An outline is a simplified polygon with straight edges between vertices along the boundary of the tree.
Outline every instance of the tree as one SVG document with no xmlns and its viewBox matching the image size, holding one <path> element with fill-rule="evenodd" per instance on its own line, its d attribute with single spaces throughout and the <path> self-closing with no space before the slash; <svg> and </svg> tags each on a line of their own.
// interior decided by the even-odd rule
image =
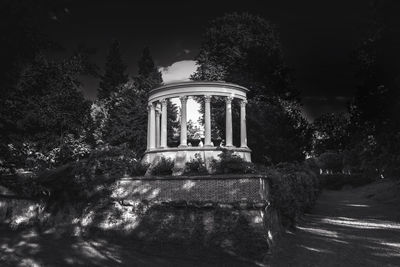
<svg viewBox="0 0 400 267">
<path fill-rule="evenodd" d="M 313 124 L 314 131 L 314 138 L 313 151 L 315 155 L 319 155 L 327 151 L 334 151 L 339 152 L 344 150 L 347 146 L 349 135 L 348 131 L 349 125 L 349 120 L 344 113 L 335 114 L 333 113 L 324 114 L 316 119 Z"/>
<path fill-rule="evenodd" d="M 170 144 L 172 145 L 177 143 L 179 138 L 178 132 L 180 131 L 180 122 L 179 124 L 177 113 L 178 115 L 178 107 L 168 99 L 167 106 L 167 112 L 168 116 L 167 125 L 167 145 Z"/>
<path fill-rule="evenodd" d="M 303 119 L 298 111 L 298 93 L 291 84 L 291 77 L 289 68 L 284 64 L 280 41 L 274 26 L 260 17 L 245 13 L 241 14 L 233 13 L 216 19 L 211 22 L 204 35 L 199 53 L 196 58 L 198 66 L 196 73 L 190 77 L 194 80 L 217 80 L 236 83 L 250 89 L 248 96 L 248 144 L 253 149 L 252 159 L 257 162 L 276 163 L 282 161 L 290 161 L 304 159 L 306 151 L 310 146 L 310 131 L 307 121 Z M 213 131 L 225 136 L 225 105 L 223 99 L 216 97 L 212 99 L 212 121 Z M 233 102 L 233 120 L 239 120 L 238 104 Z M 234 143 L 238 144 L 239 134 L 238 124 L 234 124 Z M 204 108 L 202 104 L 200 113 L 204 113 Z"/>
<path fill-rule="evenodd" d="M 0 89 L 3 97 L 7 90 L 13 90 L 12 86 L 18 81 L 19 75 L 24 66 L 32 61 L 38 53 L 44 49 L 59 48 L 59 46 L 52 42 L 43 31 L 44 26 L 49 24 L 53 21 L 50 15 L 58 17 L 65 15 L 65 8 L 60 1 L 57 2 L 45 0 L 31 1 L 19 1 L 5 0 L 0 2 L 0 27 L 1 37 L 0 37 L 2 49 L 0 51 Z"/>
<path fill-rule="evenodd" d="M 399 106 L 400 96 L 397 80 L 398 74 L 398 69 L 396 66 L 396 56 L 387 56 L 387 49 L 391 44 L 392 30 L 389 25 L 384 24 L 384 20 L 381 8 L 384 4 L 380 5 L 378 0 L 371 5 L 371 19 L 363 39 L 355 50 L 353 56 L 353 60 L 356 70 L 356 78 L 358 78 L 358 82 L 356 94 L 350 106 L 349 112 L 352 120 L 353 130 L 363 132 L 367 134 L 378 134 L 386 132 L 395 128 L 399 129 L 400 120 L 398 115 L 400 110 Z"/>
<path fill-rule="evenodd" d="M 119 86 L 126 83 L 128 80 L 128 76 L 125 74 L 127 66 L 123 62 L 121 57 L 119 41 L 115 40 L 114 39 L 110 46 L 106 60 L 105 68 L 105 72 L 101 79 L 99 86 L 98 95 L 98 99 L 104 99 L 110 97 L 111 93 L 116 91 Z"/>
<path fill-rule="evenodd" d="M 105 141 L 110 144 L 116 146 L 124 145 L 133 150 L 139 155 L 145 151 L 146 147 L 147 125 L 147 94 L 137 89 L 131 81 L 120 87 L 118 91 L 110 98 L 107 122 L 104 130 Z"/>
<path fill-rule="evenodd" d="M 249 125 L 248 129 L 248 145 L 252 150 L 252 160 L 268 164 L 276 164 L 280 162 L 285 162 L 302 161 L 311 149 L 312 130 L 308 123 L 301 114 L 298 108 L 292 103 L 273 98 L 269 99 L 264 99 L 254 98 L 249 101 L 248 106 L 247 124 Z M 284 103 L 275 103 L 279 101 Z"/>
<path fill-rule="evenodd" d="M 199 126 L 195 124 L 192 120 L 189 120 L 187 123 L 187 128 L 188 138 L 191 139 L 200 139 L 201 135 L 201 130 Z"/>
<path fill-rule="evenodd" d="M 79 90 L 80 86 L 79 77 L 84 70 L 81 56 L 76 55 L 58 62 L 50 60 L 43 56 L 38 54 L 31 64 L 27 65 L 21 73 L 19 81 L 15 88 L 13 98 L 8 100 L 12 103 L 10 110 L 14 122 L 10 131 L 7 142 L 20 154 L 21 161 L 15 164 L 22 168 L 27 156 L 37 153 L 42 154 L 49 165 L 60 164 L 72 159 L 66 154 L 60 158 L 60 149 L 65 146 L 66 142 L 70 144 L 77 144 L 72 138 L 85 142 L 86 134 L 86 127 L 91 123 L 89 114 L 90 106 Z"/>
<path fill-rule="evenodd" d="M 390 25 L 384 25 L 383 20 L 388 22 L 391 20 L 384 20 L 378 3 L 374 2 L 372 6 L 372 18 L 369 24 L 365 36 L 358 47 L 355 50 L 353 57 L 356 69 L 356 75 L 358 82 L 356 94 L 349 107 L 350 119 L 350 125 L 349 129 L 351 137 L 351 142 L 348 149 L 359 158 L 360 165 L 359 167 L 363 172 L 368 171 L 376 176 L 388 176 L 397 177 L 400 172 L 400 159 L 398 156 L 398 142 L 400 134 L 400 107 L 398 104 L 400 101 L 400 90 L 397 82 L 398 70 L 396 67 L 395 56 L 391 55 L 387 57 L 387 46 L 391 44 L 391 35 Z"/>
<path fill-rule="evenodd" d="M 162 74 L 155 65 L 154 61 L 151 55 L 149 47 L 145 47 L 142 52 L 141 57 L 138 62 L 138 75 L 134 78 L 136 87 L 140 90 L 147 93 L 154 88 L 162 85 Z"/>
<path fill-rule="evenodd" d="M 135 151 L 139 155 L 145 151 L 147 139 L 147 125 L 148 121 L 147 104 L 149 92 L 152 89 L 162 84 L 161 74 L 156 67 L 150 53 L 149 49 L 145 47 L 142 56 L 138 62 L 138 75 L 134 77 L 133 81 L 125 84 L 117 88 L 117 92 L 111 96 L 106 103 L 106 112 L 99 112 L 104 125 L 103 137 L 105 142 L 117 146 L 124 145 Z M 168 138 L 174 138 L 173 134 L 177 124 L 176 119 L 177 109 L 175 105 L 168 101 L 167 107 L 168 113 Z"/>
<path fill-rule="evenodd" d="M 6 0 L 0 2 L 0 29 L 1 35 L 0 40 L 2 48 L 0 51 L 0 123 L 0 163 L 1 167 L 9 165 L 16 154 L 21 154 L 18 148 L 12 145 L 14 137 L 20 139 L 21 132 L 21 125 L 17 125 L 16 120 L 16 116 L 20 114 L 18 107 L 22 97 L 16 87 L 21 75 L 21 73 L 43 49 L 55 48 L 55 44 L 44 34 L 42 30 L 44 25 L 51 23 L 50 13 L 58 16 L 60 12 L 59 3 L 50 2 L 46 0 L 32 1 L 16 1 Z M 13 146 L 12 153 L 10 147 Z"/>
<path fill-rule="evenodd" d="M 198 66 L 196 73 L 192 77 L 193 80 L 219 80 L 237 83 L 244 86 L 250 90 L 250 98 L 255 95 L 272 96 L 279 96 L 285 99 L 293 99 L 297 97 L 298 93 L 291 85 L 291 79 L 289 70 L 284 63 L 279 39 L 274 26 L 262 18 L 257 16 L 246 13 L 241 14 L 233 13 L 216 19 L 211 22 L 204 35 L 199 53 L 196 58 Z"/>
<path fill-rule="evenodd" d="M 157 68 L 151 55 L 149 47 L 145 47 L 142 52 L 141 57 L 138 62 L 138 75 L 134 79 L 137 90 L 144 92 L 148 96 L 149 91 L 155 88 L 162 85 L 162 75 L 158 68 Z M 177 106 L 170 101 L 167 101 L 167 112 L 168 116 L 167 125 L 167 143 L 175 143 L 177 137 L 176 133 L 178 130 L 179 123 L 177 120 Z"/>
</svg>

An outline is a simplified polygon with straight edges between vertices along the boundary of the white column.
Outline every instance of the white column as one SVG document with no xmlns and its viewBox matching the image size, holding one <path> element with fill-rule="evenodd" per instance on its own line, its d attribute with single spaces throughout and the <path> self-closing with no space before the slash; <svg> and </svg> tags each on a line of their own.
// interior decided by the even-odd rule
<svg viewBox="0 0 400 267">
<path fill-rule="evenodd" d="M 155 113 L 155 108 L 153 104 L 154 103 L 149 103 L 150 113 L 150 138 L 149 136 L 150 144 L 150 150 L 155 148 Z"/>
<path fill-rule="evenodd" d="M 211 96 L 210 95 L 206 95 L 204 96 L 205 104 L 205 127 L 205 133 L 204 146 L 211 146 L 211 108 L 210 104 L 211 100 Z"/>
<path fill-rule="evenodd" d="M 241 106 L 240 113 L 240 123 L 241 127 L 240 129 L 241 143 L 241 147 L 244 148 L 248 148 L 247 145 L 247 138 L 246 119 L 246 108 L 247 100 L 242 100 L 240 103 L 240 108 Z"/>
<path fill-rule="evenodd" d="M 231 97 L 227 97 L 226 100 L 226 138 L 225 142 L 226 142 L 225 146 L 228 147 L 229 147 L 233 146 L 232 141 L 232 102 L 233 98 Z"/>
<path fill-rule="evenodd" d="M 183 97 L 180 97 L 181 105 L 181 126 L 180 145 L 178 146 L 182 147 L 183 145 L 183 147 L 187 146 L 187 98 L 189 97 L 185 96 L 181 96 Z"/>
<path fill-rule="evenodd" d="M 167 101 L 166 99 L 162 99 L 161 101 L 162 107 L 161 126 L 161 146 L 162 148 L 166 148 L 167 146 Z"/>
<path fill-rule="evenodd" d="M 149 150 L 150 146 L 150 106 L 148 106 L 147 109 L 148 113 L 148 117 L 147 132 L 147 150 Z"/>
<path fill-rule="evenodd" d="M 155 125 L 156 133 L 155 132 L 156 139 L 156 146 L 157 148 L 160 147 L 160 118 L 161 114 L 159 110 L 157 108 L 156 111 L 156 116 L 155 123 L 156 127 Z"/>
</svg>

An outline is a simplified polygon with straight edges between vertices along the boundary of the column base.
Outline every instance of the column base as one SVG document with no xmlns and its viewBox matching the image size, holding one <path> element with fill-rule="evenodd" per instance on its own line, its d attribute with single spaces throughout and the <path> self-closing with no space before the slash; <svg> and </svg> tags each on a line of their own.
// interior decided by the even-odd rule
<svg viewBox="0 0 400 267">
<path fill-rule="evenodd" d="M 187 143 L 186 145 L 181 144 L 183 145 L 180 145 L 177 147 L 181 148 L 188 147 Z"/>
</svg>

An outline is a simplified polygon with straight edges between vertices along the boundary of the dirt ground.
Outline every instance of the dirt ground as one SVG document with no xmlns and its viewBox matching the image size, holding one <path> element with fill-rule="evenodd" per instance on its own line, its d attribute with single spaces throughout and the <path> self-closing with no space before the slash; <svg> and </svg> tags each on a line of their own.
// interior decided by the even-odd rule
<svg viewBox="0 0 400 267">
<path fill-rule="evenodd" d="M 337 191 L 327 191 L 323 192 L 312 212 L 307 214 L 295 230 L 284 233 L 272 254 L 267 260 L 265 266 L 400 266 L 400 206 L 395 203 L 400 203 L 391 184 L 382 182 L 360 188 Z M 182 256 L 179 251 L 161 257 L 157 250 L 163 250 L 163 244 L 156 248 L 154 254 L 148 254 L 138 251 L 137 247 L 128 242 L 119 242 L 102 238 L 95 238 L 61 237 L 51 233 L 39 234 L 35 230 L 11 231 L 4 227 L 0 227 L 0 266 L 253 266 L 253 264 L 235 259 L 226 255 L 213 255 L 209 257 L 205 255 L 198 257 Z"/>
</svg>

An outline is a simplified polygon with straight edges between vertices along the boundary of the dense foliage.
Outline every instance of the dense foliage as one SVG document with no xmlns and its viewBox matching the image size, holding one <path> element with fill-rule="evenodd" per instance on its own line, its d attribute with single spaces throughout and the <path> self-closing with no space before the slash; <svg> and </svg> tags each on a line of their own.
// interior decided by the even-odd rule
<svg viewBox="0 0 400 267">
<path fill-rule="evenodd" d="M 287 99 L 295 97 L 298 94 L 290 84 L 290 78 L 288 69 L 284 64 L 280 41 L 275 28 L 272 24 L 260 17 L 245 13 L 241 14 L 231 13 L 211 21 L 203 37 L 200 51 L 196 58 L 199 67 L 193 77 L 194 80 L 219 80 L 233 82 L 244 86 L 250 90 L 249 96 L 262 95 L 268 96 L 272 95 L 281 96 Z"/>
<path fill-rule="evenodd" d="M 90 107 L 89 103 L 78 90 L 80 86 L 78 78 L 84 71 L 81 57 L 77 55 L 62 61 L 53 61 L 39 54 L 31 63 L 26 65 L 22 72 L 13 92 L 9 97 L 3 108 L 2 118 L 6 129 L 2 134 L 2 154 L 4 162 L 12 163 L 16 168 L 26 167 L 24 162 L 27 157 L 33 158 L 39 156 L 37 164 L 43 163 L 46 167 L 56 166 L 62 164 L 69 159 L 77 159 L 85 154 L 84 150 L 90 147 L 90 132 L 91 118 L 89 113 Z"/>
<path fill-rule="evenodd" d="M 98 99 L 104 99 L 110 97 L 111 94 L 116 91 L 118 87 L 122 85 L 128 81 L 128 77 L 125 72 L 127 67 L 123 62 L 121 57 L 120 50 L 120 46 L 118 40 L 114 40 L 110 46 L 108 54 L 106 59 L 105 70 L 104 76 L 102 75 L 98 91 Z"/>
<path fill-rule="evenodd" d="M 324 152 L 330 150 L 338 151 L 342 151 L 346 148 L 349 137 L 349 120 L 346 114 L 342 113 L 336 114 L 332 113 L 328 113 L 322 115 L 313 121 L 313 125 L 315 132 L 313 148 L 313 152 L 315 155 L 319 155 Z"/>
<path fill-rule="evenodd" d="M 303 213 L 310 210 L 315 202 L 319 193 L 320 189 L 319 179 L 312 169 L 305 164 L 286 164 L 280 164 L 267 170 L 267 174 L 271 188 L 272 200 L 272 204 L 278 211 L 281 217 L 283 223 L 287 226 L 293 226 Z"/>
<path fill-rule="evenodd" d="M 184 173 L 187 174 L 208 174 L 204 160 L 201 157 L 199 153 L 196 153 L 194 158 L 188 162 L 186 162 L 185 171 Z"/>
<path fill-rule="evenodd" d="M 390 38 L 390 27 L 384 24 L 375 5 L 375 9 L 368 29 L 363 40 L 355 50 L 352 58 L 356 70 L 355 75 L 357 79 L 357 90 L 355 96 L 350 100 L 348 110 L 349 116 L 326 114 L 314 121 L 317 137 L 314 143 L 314 151 L 316 156 L 325 157 L 322 161 L 326 161 L 326 151 L 328 150 L 331 155 L 337 154 L 337 161 L 336 166 L 342 166 L 342 170 L 336 168 L 335 172 L 341 171 L 363 175 L 366 179 L 389 178 L 399 179 L 400 175 L 400 148 L 399 144 L 400 136 L 400 89 L 397 81 L 397 72 L 392 58 L 385 57 L 384 53 L 387 44 L 386 40 Z M 332 165 L 332 156 L 330 160 Z"/>
<path fill-rule="evenodd" d="M 162 157 L 157 163 L 156 165 L 151 167 L 151 174 L 154 175 L 172 175 L 174 165 L 174 161 L 168 158 Z"/>
<path fill-rule="evenodd" d="M 133 80 L 121 85 L 115 87 L 112 94 L 106 98 L 96 102 L 92 109 L 92 116 L 94 117 L 97 128 L 96 135 L 98 144 L 109 144 L 115 146 L 125 145 L 140 155 L 146 150 L 148 114 L 147 112 L 148 96 L 149 90 L 162 84 L 161 74 L 156 67 L 150 53 L 149 48 L 145 48 L 141 58 L 138 63 L 139 70 L 137 75 Z M 168 119 L 167 123 L 168 127 L 168 140 L 170 142 L 176 138 L 175 134 L 177 126 L 177 107 L 170 101 L 167 102 Z"/>
<path fill-rule="evenodd" d="M 223 149 L 221 153 L 217 156 L 221 159 L 212 161 L 212 169 L 218 174 L 229 174 L 231 173 L 236 174 L 240 174 L 255 173 L 256 171 L 253 163 L 245 161 L 243 158 L 235 154 L 232 150 L 224 149 Z"/>
<path fill-rule="evenodd" d="M 251 90 L 248 95 L 249 100 L 248 109 L 248 135 L 249 145 L 253 150 L 253 161 L 271 164 L 283 161 L 303 160 L 311 142 L 311 132 L 306 121 L 300 114 L 297 100 L 298 92 L 292 87 L 290 72 L 284 62 L 279 38 L 274 26 L 262 18 L 245 13 L 241 14 L 233 13 L 213 20 L 207 29 L 202 40 L 200 51 L 196 58 L 198 69 L 192 77 L 193 80 L 208 80 L 232 82 L 246 87 Z M 225 113 L 225 104 L 222 98 L 214 97 L 211 102 L 212 110 L 212 123 L 213 131 L 218 133 L 222 139 L 225 135 L 224 119 Z M 238 124 L 234 122 L 234 144 L 238 144 L 240 130 Z M 233 102 L 233 121 L 239 121 L 239 111 L 238 104 Z M 276 128 L 277 125 L 287 131 Z M 286 153 L 277 152 L 282 150 Z M 277 118 L 279 123 L 275 123 Z"/>
<path fill-rule="evenodd" d="M 112 96 L 107 104 L 108 110 L 108 115 L 107 122 L 103 130 L 104 142 L 116 146 L 124 144 L 134 151 L 140 154 L 144 152 L 146 148 L 147 136 L 147 94 L 137 89 L 131 82 L 119 88 L 119 91 Z"/>
</svg>

